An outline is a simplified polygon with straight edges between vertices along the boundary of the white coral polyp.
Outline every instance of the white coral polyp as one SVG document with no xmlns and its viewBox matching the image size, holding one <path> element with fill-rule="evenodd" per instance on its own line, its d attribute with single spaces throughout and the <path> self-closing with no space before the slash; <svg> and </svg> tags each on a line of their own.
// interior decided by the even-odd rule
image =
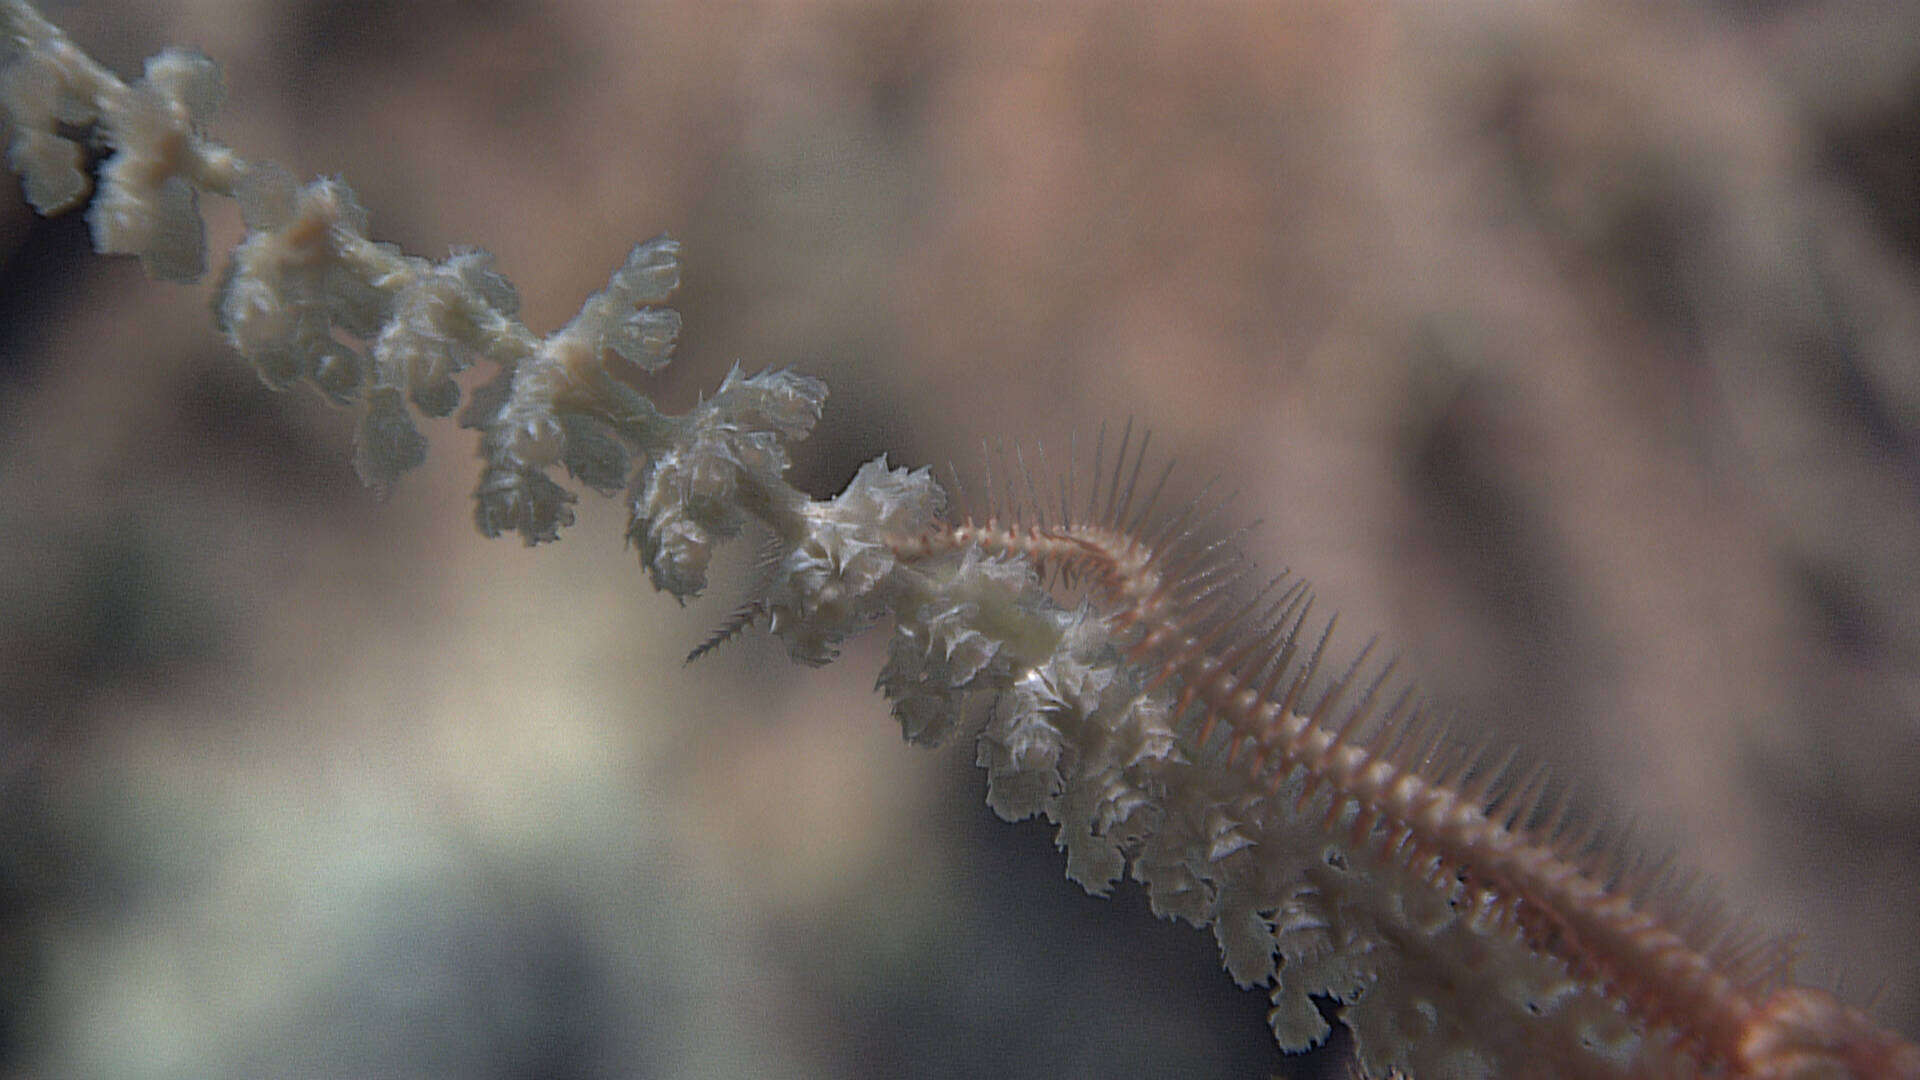
<svg viewBox="0 0 1920 1080">
<path fill-rule="evenodd" d="M 1010 671 L 1000 641 L 976 628 L 980 616 L 982 587 L 997 584 L 993 575 L 980 573 L 984 561 L 978 552 L 969 550 L 930 602 L 904 605 L 896 616 L 895 632 L 889 644 L 889 656 L 875 684 L 894 705 L 894 714 L 909 742 L 935 746 L 965 720 L 970 704 L 1007 683 Z"/>
<path fill-rule="evenodd" d="M 200 142 L 198 127 L 217 106 L 223 93 L 216 65 L 202 55 L 170 49 L 148 62 L 145 79 L 129 88 L 114 88 L 101 94 L 117 121 L 109 134 L 117 151 L 101 171 L 101 189 L 88 213 L 97 251 L 139 255 L 151 275 L 164 280 L 193 281 L 207 268 L 204 230 L 197 206 L 197 190 L 205 170 L 223 154 Z"/>
<path fill-rule="evenodd" d="M 805 531 L 781 562 L 778 577 L 767 594 L 771 630 L 786 642 L 791 656 L 804 663 L 821 664 L 833 659 L 844 639 L 864 629 L 896 605 L 892 590 L 885 588 L 898 563 L 884 541 L 891 537 L 904 538 L 928 528 L 944 499 L 928 470 L 889 469 L 884 456 L 863 465 L 847 488 L 836 499 L 801 506 L 798 517 Z"/>
</svg>

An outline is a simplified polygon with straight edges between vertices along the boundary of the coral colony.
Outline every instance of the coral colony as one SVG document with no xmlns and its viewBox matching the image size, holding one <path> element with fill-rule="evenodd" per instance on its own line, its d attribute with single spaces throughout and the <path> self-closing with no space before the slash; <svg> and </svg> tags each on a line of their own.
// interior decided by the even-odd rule
<svg viewBox="0 0 1920 1080">
<path fill-rule="evenodd" d="M 803 663 L 827 663 L 847 637 L 884 623 L 891 637 L 878 684 L 909 741 L 934 744 L 960 730 L 975 735 L 993 809 L 1008 820 L 1043 815 L 1057 826 L 1070 877 L 1097 894 L 1130 874 L 1161 914 L 1211 928 L 1238 984 L 1270 987 L 1272 1029 L 1283 1049 L 1308 1048 L 1329 1034 L 1314 997 L 1337 1000 L 1365 1070 L 1427 1076 L 1920 1077 L 1920 1050 L 1829 993 L 1793 984 L 1787 948 L 1736 923 L 1669 863 L 1636 859 L 1570 807 L 1541 771 L 1510 769 L 1511 757 L 1463 747 L 1368 648 L 1336 678 L 1321 676 L 1327 642 L 1303 583 L 1253 580 L 1212 497 L 1183 498 L 1131 426 L 1056 479 L 1014 463 L 972 514 L 945 516 L 946 497 L 929 472 L 869 462 L 837 498 L 815 501 L 785 482 L 789 445 L 819 420 L 825 384 L 792 371 L 733 372 L 691 412 L 669 416 L 625 379 L 668 363 L 681 322 L 663 303 L 678 284 L 678 244 L 664 236 L 639 245 L 565 327 L 541 337 L 516 318 L 516 294 L 482 250 L 464 249 L 436 263 L 368 238 L 368 215 L 339 180 L 306 183 L 210 140 L 203 127 L 223 96 L 215 64 L 194 52 L 163 51 L 131 86 L 104 70 L 24 2 L 0 1 L 9 164 L 36 210 L 51 215 L 84 204 L 99 252 L 137 255 L 156 278 L 192 282 L 208 267 L 198 197 L 212 193 L 237 199 L 248 232 L 222 274 L 216 312 L 225 337 L 274 389 L 305 382 L 360 415 L 355 465 L 368 484 L 387 487 L 424 457 L 417 418 L 452 416 L 481 435 L 475 518 L 482 533 L 551 542 L 572 521 L 575 496 L 555 475 L 627 502 L 630 536 L 655 587 L 683 600 L 701 593 L 718 543 L 751 532 L 764 547 L 756 591 L 715 640 L 761 625 Z M 479 360 L 495 370 L 464 402 L 455 376 Z M 109 151 L 93 182 L 79 137 Z"/>
</svg>

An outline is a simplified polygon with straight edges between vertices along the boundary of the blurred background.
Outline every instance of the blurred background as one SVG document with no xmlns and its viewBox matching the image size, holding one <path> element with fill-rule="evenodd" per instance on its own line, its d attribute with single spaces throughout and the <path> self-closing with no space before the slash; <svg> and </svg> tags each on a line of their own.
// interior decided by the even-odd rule
<svg viewBox="0 0 1920 1080">
<path fill-rule="evenodd" d="M 493 250 L 539 331 L 559 325 L 637 240 L 667 230 L 686 242 L 680 358 L 648 388 L 683 409 L 730 366 L 797 365 L 834 391 L 794 478 L 825 497 L 869 458 L 970 467 L 982 438 L 1059 446 L 1129 415 L 1152 427 L 1189 487 L 1225 472 L 1262 560 L 1310 575 L 1357 644 L 1376 629 L 1467 731 L 1523 742 L 1584 793 L 1717 878 L 1733 909 L 1801 940 L 1801 973 L 1920 1035 L 1920 23 L 1912 2 L 694 3 L 617 0 L 104 0 L 46 5 L 81 44 L 125 76 L 164 44 L 195 45 L 222 62 L 231 94 L 214 132 L 249 156 L 347 179 L 374 214 L 375 236 L 435 258 L 462 242 Z M 1315 1075 L 1272 1049 L 1260 994 L 1234 991 L 1206 934 L 1153 920 L 1132 885 L 1101 901 L 1068 883 L 1046 826 L 995 821 L 969 747 L 909 749 L 872 691 L 880 635 L 816 672 L 754 634 L 687 669 L 679 660 L 732 606 L 737 576 L 685 610 L 652 593 L 621 541 L 624 511 L 589 494 L 568 540 L 533 552 L 471 529 L 472 435 L 441 424 L 429 464 L 380 501 L 353 478 L 350 417 L 307 394 L 273 395 L 216 338 L 201 288 L 149 283 L 132 261 L 91 256 L 82 218 L 34 219 L 8 180 L 0 212 L 0 1077 L 999 1077 Z M 238 238 L 237 211 L 208 206 L 220 250 Z"/>
</svg>

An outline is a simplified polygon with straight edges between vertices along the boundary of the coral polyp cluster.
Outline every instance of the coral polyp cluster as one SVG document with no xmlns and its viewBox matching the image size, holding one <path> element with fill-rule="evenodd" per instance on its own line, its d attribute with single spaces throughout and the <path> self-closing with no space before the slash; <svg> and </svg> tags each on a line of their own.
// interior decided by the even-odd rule
<svg viewBox="0 0 1920 1080">
<path fill-rule="evenodd" d="M 1284 574 L 1266 580 L 1242 558 L 1222 499 L 1178 500 L 1130 426 L 1108 464 L 1103 437 L 1089 468 L 1046 477 L 1019 464 L 976 515 L 957 514 L 929 471 L 870 461 L 839 496 L 814 500 L 786 480 L 790 447 L 819 423 L 826 385 L 794 371 L 735 372 L 685 414 L 663 412 L 640 387 L 670 359 L 682 322 L 664 303 L 679 283 L 679 244 L 665 236 L 637 245 L 565 326 L 541 336 L 519 320 L 517 294 L 483 251 L 459 247 L 437 262 L 371 239 L 369 216 L 341 181 L 296 182 L 281 169 L 243 159 L 205 134 L 221 92 L 216 68 L 198 53 L 163 52 L 131 86 L 96 64 L 22 0 L 0 0 L 10 164 L 42 213 L 73 209 L 93 191 L 80 138 L 108 150 L 89 211 L 98 250 L 138 255 L 155 276 L 192 281 L 207 268 L 200 195 L 235 197 L 248 231 L 222 274 L 217 311 L 228 340 L 276 390 L 303 383 L 360 414 L 356 467 L 368 484 L 389 489 L 425 456 L 419 420 L 454 416 L 481 436 L 474 516 L 481 532 L 546 543 L 572 522 L 577 494 L 556 476 L 627 503 L 630 539 L 653 585 L 682 601 L 703 592 L 717 545 L 752 533 L 763 553 L 749 596 L 715 641 L 760 623 L 801 663 L 826 664 L 849 637 L 883 625 L 891 635 L 878 685 L 911 742 L 972 737 L 998 814 L 1054 821 L 1070 877 L 1099 894 L 1127 875 L 1144 885 L 1157 913 L 1210 927 L 1237 983 L 1271 986 L 1273 1033 L 1287 1050 L 1315 1045 L 1330 1033 L 1315 999 L 1336 1001 L 1367 1069 L 1429 1075 L 1920 1077 L 1920 1050 L 1829 993 L 1791 985 L 1787 949 L 1740 926 L 1667 862 L 1644 862 L 1536 771 L 1511 771 L 1512 756 L 1456 739 L 1367 646 L 1336 678 L 1324 676 L 1333 627 L 1311 624 L 1311 591 Z M 468 394 L 455 377 L 479 362 L 495 372 Z"/>
</svg>

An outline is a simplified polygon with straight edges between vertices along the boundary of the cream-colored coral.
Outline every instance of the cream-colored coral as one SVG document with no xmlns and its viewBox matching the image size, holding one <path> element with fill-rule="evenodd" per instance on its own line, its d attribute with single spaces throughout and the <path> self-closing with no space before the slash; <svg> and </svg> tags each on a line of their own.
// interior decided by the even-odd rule
<svg viewBox="0 0 1920 1080">
<path fill-rule="evenodd" d="M 769 538 L 769 572 L 748 605 L 801 662 L 824 663 L 849 637 L 890 618 L 894 635 L 879 683 L 911 741 L 972 734 L 997 813 L 1053 820 L 1073 880 L 1104 893 L 1127 872 L 1146 886 L 1156 912 L 1211 927 L 1230 975 L 1243 985 L 1272 985 L 1274 1035 L 1291 1050 L 1327 1036 L 1312 997 L 1341 1000 L 1368 1067 L 1438 1075 L 1678 1073 L 1706 1064 L 1767 1077 L 1851 1066 L 1860 1075 L 1916 1073 L 1913 1048 L 1818 992 L 1725 987 L 1733 960 L 1660 923 L 1671 915 L 1506 816 L 1451 769 L 1349 736 L 1369 715 L 1334 729 L 1309 664 L 1282 697 L 1252 689 L 1245 664 L 1288 672 L 1298 625 L 1220 622 L 1243 636 L 1208 641 L 1214 589 L 1234 580 L 1211 546 L 1173 547 L 1200 567 L 1179 569 L 1109 501 L 1106 536 L 1056 525 L 949 528 L 938 521 L 944 495 L 926 472 L 870 462 L 838 498 L 814 501 L 787 483 L 788 448 L 819 421 L 825 385 L 789 371 L 729 376 L 713 396 L 681 416 L 665 414 L 618 373 L 652 373 L 668 361 L 681 321 L 662 304 L 678 282 L 678 244 L 664 236 L 638 246 L 566 326 L 542 338 L 519 321 L 517 295 L 483 252 L 461 248 L 437 263 L 370 239 L 368 215 L 338 180 L 298 186 L 273 166 L 245 162 L 202 133 L 220 92 L 212 63 L 191 53 L 163 53 L 131 87 L 102 70 L 20 0 L 3 0 L 9 70 L 0 94 L 14 132 L 8 159 L 41 211 L 68 209 L 87 195 L 79 148 L 61 126 L 93 125 L 111 151 L 90 213 L 99 250 L 137 254 L 156 277 L 192 279 L 205 270 L 198 195 L 235 195 L 249 230 L 223 283 L 219 308 L 228 339 L 276 389 L 306 380 L 333 400 L 363 406 L 357 465 L 369 483 L 392 485 L 425 454 L 415 417 L 445 417 L 460 407 L 458 372 L 476 361 L 497 365 L 496 376 L 469 397 L 460 422 L 482 432 L 475 518 L 482 531 L 548 542 L 573 520 L 574 494 L 550 474 L 557 465 L 596 492 L 626 491 L 633 539 L 654 585 L 684 600 L 704 589 L 715 546 L 751 527 Z M 1092 579 L 1084 596 L 1045 587 L 1064 566 Z M 1230 748 L 1210 736 L 1223 716 Z"/>
</svg>

